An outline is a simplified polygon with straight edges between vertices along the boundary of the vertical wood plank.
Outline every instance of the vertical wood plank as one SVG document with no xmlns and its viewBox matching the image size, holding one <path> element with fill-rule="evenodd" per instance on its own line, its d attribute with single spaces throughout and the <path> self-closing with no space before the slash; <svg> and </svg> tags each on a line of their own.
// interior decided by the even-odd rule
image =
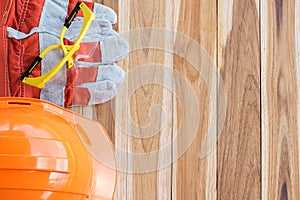
<svg viewBox="0 0 300 200">
<path fill-rule="evenodd" d="M 125 156 L 122 152 L 130 152 L 130 136 L 126 134 L 126 130 L 130 132 L 129 125 L 129 120 L 126 111 L 128 111 L 130 105 L 128 105 L 129 99 L 128 95 L 126 91 L 128 91 L 128 80 L 124 80 L 123 87 L 125 93 L 118 93 L 116 98 L 115 107 L 114 120 L 115 118 L 115 144 L 116 156 L 118 171 L 118 176 L 114 199 L 117 200 L 129 199 L 133 199 L 132 182 L 132 174 L 128 172 L 131 167 L 129 161 L 129 157 L 126 153 Z M 118 26 L 117 28 L 120 34 L 125 37 L 128 41 L 131 39 L 123 34 L 130 31 L 130 0 L 124 0 L 122 1 L 118 1 Z M 117 63 L 124 69 L 127 74 L 129 70 L 130 57 L 129 56 Z"/>
<path fill-rule="evenodd" d="M 260 163 L 260 64 L 260 47 L 259 18 L 258 0 L 247 0 L 243 1 L 235 0 L 218 1 L 218 65 L 220 70 L 220 74 L 224 84 L 225 91 L 227 98 L 227 108 L 225 124 L 218 142 L 218 199 L 238 199 L 260 199 L 261 186 L 260 181 L 261 172 Z M 220 101 L 219 107 L 223 106 Z"/>
<path fill-rule="evenodd" d="M 173 149 L 172 140 L 175 127 L 174 126 L 174 110 L 175 99 L 173 94 L 174 90 L 173 78 L 172 73 L 165 72 L 163 76 L 163 87 L 162 106 L 164 110 L 162 113 L 162 120 L 163 118 L 165 128 L 161 129 L 159 145 L 161 150 L 168 145 L 170 150 L 168 153 L 164 153 L 164 151 L 158 155 L 159 159 L 159 166 L 162 166 L 158 171 L 157 178 L 157 200 L 172 200 L 172 153 Z M 173 70 L 173 53 L 166 50 L 167 49 L 174 50 L 174 33 L 168 30 L 174 30 L 174 0 L 165 0 L 165 16 L 164 29 L 169 31 L 165 31 L 164 38 L 164 68 L 169 69 L 169 72 Z M 170 161 L 167 166 L 163 166 L 167 159 Z"/>
<path fill-rule="evenodd" d="M 299 68 L 297 71 L 297 62 L 299 55 L 296 44 L 299 39 L 299 24 L 296 24 L 296 13 L 300 12 L 296 5 L 296 1 L 292 0 L 283 1 L 279 0 L 274 1 L 264 0 L 261 5 L 262 21 L 262 83 L 263 105 L 262 109 L 263 131 L 262 130 L 263 140 L 262 145 L 263 151 L 263 161 L 262 166 L 265 170 L 263 172 L 263 187 L 267 189 L 262 192 L 263 199 L 299 199 L 299 140 L 297 104 L 299 91 L 297 87 L 297 72 L 299 78 Z"/>
<path fill-rule="evenodd" d="M 208 133 L 209 117 L 216 111 L 216 105 L 213 105 L 213 110 L 209 109 L 212 103 L 209 91 L 216 92 L 217 87 L 211 88 L 210 85 L 216 85 L 217 78 L 215 69 L 210 66 L 216 63 L 217 45 L 216 47 L 217 27 L 217 1 L 190 0 L 188 1 L 176 1 L 176 6 L 174 10 L 175 20 L 175 29 L 177 33 L 174 46 L 176 52 L 182 52 L 181 55 L 174 54 L 174 68 L 193 89 L 194 94 L 196 97 L 199 108 L 188 115 L 198 115 L 200 120 L 198 129 L 195 138 L 187 150 L 173 165 L 173 199 L 177 199 L 181 200 L 186 199 L 197 199 L 201 200 L 206 199 L 216 199 L 216 149 L 214 149 L 204 158 L 199 159 L 199 153 L 203 143 Z M 191 103 L 190 102 L 189 96 L 183 86 L 184 82 L 176 80 L 176 94 L 184 98 L 178 99 L 177 126 L 185 126 L 184 115 L 182 116 L 179 110 Z M 174 137 L 178 134 L 182 134 L 187 135 L 194 131 L 187 128 L 187 132 L 182 132 L 174 133 Z M 179 145 L 174 147 L 174 152 L 181 150 L 183 141 L 179 141 Z M 216 124 L 214 124 L 214 133 L 209 134 L 216 134 Z M 197 43 L 197 49 L 192 48 Z M 200 74 L 201 71 L 206 73 Z M 204 82 L 205 78 L 208 82 Z M 194 60 L 197 62 L 190 62 Z"/>
<path fill-rule="evenodd" d="M 127 78 L 124 83 L 127 87 L 122 87 L 125 91 L 121 92 L 122 95 L 117 97 L 117 106 L 116 118 L 118 123 L 116 137 L 116 141 L 123 141 L 124 150 L 128 152 L 126 158 L 122 157 L 123 163 L 126 163 L 127 172 L 123 173 L 123 182 L 118 183 L 124 185 L 123 189 L 127 191 L 123 193 L 121 187 L 117 192 L 114 199 L 171 199 L 171 169 L 169 165 L 167 168 L 155 170 L 163 159 L 170 159 L 171 153 L 165 157 L 160 157 L 160 154 L 151 157 L 150 154 L 159 150 L 161 146 L 168 144 L 172 133 L 172 100 L 173 102 L 172 93 L 165 90 L 164 85 L 149 84 L 143 85 L 144 79 L 150 77 L 150 79 L 163 81 L 166 77 L 159 66 L 164 65 L 166 59 L 171 60 L 162 49 L 152 49 L 149 47 L 159 43 L 164 42 L 164 38 L 155 31 L 155 28 L 164 28 L 166 19 L 165 15 L 166 9 L 166 5 L 165 0 L 153 1 L 142 0 L 142 1 L 133 0 L 119 3 L 119 15 L 126 19 L 119 26 L 123 27 L 118 31 L 130 31 L 128 35 L 130 44 L 132 48 L 128 60 Z M 159 126 L 163 123 L 167 126 L 157 132 L 151 132 L 151 127 L 147 129 L 147 127 L 152 126 Z M 165 108 L 165 113 L 160 110 L 155 109 L 154 105 Z M 143 155 L 141 159 L 137 159 L 137 154 Z M 153 30 L 144 31 L 144 28 L 153 28 Z M 145 72 L 143 66 L 149 66 Z M 163 116 L 167 121 L 161 122 Z M 141 47 L 141 49 L 134 49 L 134 47 Z M 148 77 L 144 77 L 146 71 Z M 128 10 L 124 9 L 126 6 Z M 125 180 L 126 186 L 124 184 Z"/>
<path fill-rule="evenodd" d="M 299 36 L 300 30 L 300 0 L 295 0 L 295 31 L 294 29 L 295 37 L 295 45 L 296 49 L 295 53 L 296 63 L 297 85 L 297 123 L 298 141 L 298 176 L 300 180 L 300 170 L 299 165 L 300 167 L 300 161 L 299 157 L 300 153 L 300 139 L 299 135 L 300 125 L 300 87 L 299 89 L 300 81 L 300 34 Z"/>
<path fill-rule="evenodd" d="M 155 123 L 160 123 L 161 112 L 154 113 L 154 118 L 150 119 L 149 116 L 151 106 L 155 104 L 162 106 L 163 93 L 162 88 L 151 83 L 150 85 L 145 85 L 135 91 L 130 102 L 131 114 L 132 120 L 136 122 L 140 128 L 140 135 L 146 134 L 147 130 L 144 130 L 142 127 L 147 125 L 151 120 L 155 120 Z M 139 0 L 131 1 L 131 29 L 150 27 L 156 28 L 164 28 L 165 20 L 165 1 L 161 0 L 155 1 Z M 133 176 L 133 191 L 134 199 L 139 199 L 152 200 L 157 199 L 160 194 L 158 192 L 158 186 L 165 187 L 162 185 L 158 185 L 158 176 L 157 171 L 146 172 L 138 174 Z M 140 67 L 140 66 L 155 63 L 149 71 L 149 75 L 153 78 L 162 76 L 162 72 L 156 66 L 156 64 L 164 64 L 164 52 L 154 49 L 141 49 L 141 50 L 134 52 L 130 55 L 130 64 L 131 68 Z M 160 140 L 160 133 L 156 133 L 152 132 L 153 136 L 144 139 L 140 138 L 131 138 L 132 152 L 135 153 L 140 153 L 147 154 L 159 150 Z M 145 42 L 145 46 L 151 45 L 150 42 L 155 42 L 157 36 L 155 32 L 151 31 L 150 30 L 149 35 L 144 34 L 139 38 L 131 38 L 134 40 L 140 40 L 139 43 L 142 44 Z M 135 168 L 144 168 L 144 165 L 156 165 L 159 161 L 158 156 L 154 159 L 150 159 L 145 156 L 144 161 L 140 162 L 133 160 Z M 138 77 L 132 77 L 136 80 L 131 80 L 133 85 L 140 81 Z"/>
</svg>

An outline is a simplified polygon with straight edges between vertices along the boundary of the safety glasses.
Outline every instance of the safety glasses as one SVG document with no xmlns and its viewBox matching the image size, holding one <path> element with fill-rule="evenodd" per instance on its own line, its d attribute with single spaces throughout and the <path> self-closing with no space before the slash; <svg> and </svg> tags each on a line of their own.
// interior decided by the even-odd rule
<svg viewBox="0 0 300 200">
<path fill-rule="evenodd" d="M 41 54 L 36 57 L 33 62 L 22 75 L 19 79 L 24 83 L 39 88 L 43 88 L 46 82 L 50 80 L 68 61 L 68 68 L 73 67 L 74 61 L 72 57 L 79 48 L 82 40 L 86 34 L 92 22 L 95 18 L 95 16 L 91 10 L 89 9 L 87 5 L 82 2 L 78 2 L 65 22 L 62 30 L 60 36 L 60 45 L 54 45 L 50 46 L 44 50 Z M 33 78 L 29 78 L 29 76 L 35 68 L 42 60 L 45 55 L 50 51 L 57 48 L 61 48 L 64 52 L 64 56 L 57 65 L 44 75 L 37 77 Z M 69 27 L 80 10 L 82 10 L 84 18 L 83 25 L 79 35 L 77 39 L 73 45 L 65 45 L 63 40 L 66 32 Z"/>
</svg>

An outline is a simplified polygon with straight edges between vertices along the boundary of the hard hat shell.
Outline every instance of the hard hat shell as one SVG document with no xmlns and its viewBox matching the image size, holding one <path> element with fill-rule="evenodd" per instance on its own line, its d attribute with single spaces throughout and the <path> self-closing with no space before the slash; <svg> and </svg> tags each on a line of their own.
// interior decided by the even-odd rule
<svg viewBox="0 0 300 200">
<path fill-rule="evenodd" d="M 70 200 L 82 200 L 111 199 L 115 188 L 116 179 L 115 160 L 112 146 L 105 130 L 98 122 L 91 131 L 88 123 L 95 124 L 89 120 L 68 110 L 59 107 L 51 103 L 36 99 L 22 98 L 6 98 L 0 98 L 0 199 L 18 199 L 31 200 L 40 199 L 61 200 L 65 199 Z M 91 152 L 96 148 L 98 152 Z M 99 140 L 96 143 L 92 140 Z"/>
</svg>

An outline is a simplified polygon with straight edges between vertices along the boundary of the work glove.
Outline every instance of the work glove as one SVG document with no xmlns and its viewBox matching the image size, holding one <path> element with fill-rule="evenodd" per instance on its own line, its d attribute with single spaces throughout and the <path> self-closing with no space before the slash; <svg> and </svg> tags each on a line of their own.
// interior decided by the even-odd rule
<svg viewBox="0 0 300 200">
<path fill-rule="evenodd" d="M 104 102 L 114 97 L 116 93 L 117 86 L 122 83 L 124 76 L 124 71 L 114 63 L 125 57 L 128 52 L 128 45 L 126 41 L 119 36 L 119 34 L 112 29 L 112 24 L 116 23 L 116 15 L 113 10 L 100 4 L 89 2 L 85 2 L 92 10 L 96 18 L 92 23 L 89 30 L 81 43 L 80 48 L 73 56 L 76 64 L 71 68 L 63 67 L 41 90 L 20 82 L 20 77 L 33 61 L 36 56 L 40 54 L 43 50 L 52 45 L 56 45 L 60 43 L 59 39 L 60 33 L 63 27 L 65 20 L 75 6 L 78 1 L 72 0 L 53 0 L 35 1 L 31 0 L 16 9 L 21 9 L 19 19 L 19 21 L 11 20 L 7 28 L 7 37 L 8 51 L 13 54 L 8 54 L 8 62 L 9 68 L 5 69 L 9 80 L 6 85 L 11 87 L 8 89 L 4 88 L 5 96 L 22 96 L 39 98 L 50 101 L 61 106 L 88 105 L 92 105 Z M 40 68 L 35 68 L 32 72 L 31 76 L 35 77 L 45 74 L 51 69 L 65 56 L 61 49 L 55 49 L 46 54 L 41 63 Z M 79 13 L 66 33 L 63 41 L 67 45 L 72 45 L 76 40 L 82 26 L 83 18 Z M 28 10 L 33 10 L 33 14 Z M 39 19 L 34 21 L 35 17 Z"/>
</svg>

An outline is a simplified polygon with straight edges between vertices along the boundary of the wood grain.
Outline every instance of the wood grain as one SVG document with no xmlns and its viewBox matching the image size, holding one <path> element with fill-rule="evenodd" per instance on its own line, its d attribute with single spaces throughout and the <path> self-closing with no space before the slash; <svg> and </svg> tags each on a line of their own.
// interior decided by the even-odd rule
<svg viewBox="0 0 300 200">
<path fill-rule="evenodd" d="M 120 13 L 123 17 L 127 16 L 129 20 L 128 29 L 122 31 L 132 31 L 141 30 L 136 34 L 129 32 L 129 41 L 134 47 L 133 43 L 138 46 L 142 46 L 142 49 L 131 49 L 129 57 L 128 73 L 130 78 L 126 79 L 127 89 L 123 98 L 126 102 L 128 106 L 120 108 L 116 114 L 117 116 L 127 116 L 126 120 L 119 125 L 127 128 L 122 131 L 124 136 L 120 135 L 118 137 L 128 137 L 127 145 L 128 157 L 125 161 L 128 166 L 128 172 L 126 176 L 130 178 L 126 185 L 127 195 L 127 199 L 171 199 L 171 173 L 170 166 L 164 169 L 155 170 L 161 160 L 171 158 L 160 158 L 158 154 L 152 157 L 146 155 L 159 150 L 160 146 L 167 144 L 172 133 L 172 124 L 167 123 L 172 121 L 172 111 L 168 111 L 167 106 L 172 105 L 172 95 L 161 86 L 153 84 L 143 85 L 145 71 L 133 71 L 138 70 L 144 66 L 149 65 L 147 73 L 148 77 L 156 78 L 163 81 L 164 75 L 159 66 L 165 64 L 165 52 L 159 49 L 149 49 L 149 42 L 163 42 L 164 38 L 156 41 L 156 37 L 161 37 L 154 31 L 144 32 L 142 28 L 149 27 L 165 27 L 165 1 L 144 1 L 130 0 L 127 5 L 130 12 L 124 10 Z M 166 119 L 167 128 L 158 132 L 149 132 L 148 126 L 155 124 L 160 125 L 160 120 L 163 114 L 161 110 L 157 110 L 153 113 L 151 109 L 153 105 L 166 108 L 168 114 L 163 116 Z M 137 154 L 145 154 L 140 160 L 135 159 Z M 120 194 L 114 199 L 125 199 Z M 130 75 L 137 72 L 135 76 Z M 169 153 L 168 157 L 173 156 Z M 139 174 L 131 174 L 129 173 L 138 173 Z M 121 1 L 120 5 L 124 4 Z"/>
<path fill-rule="evenodd" d="M 218 1 L 218 64 L 223 81 L 227 100 L 227 108 L 226 119 L 223 131 L 218 142 L 218 199 L 226 200 L 229 199 L 260 199 L 261 186 L 260 181 L 261 171 L 260 160 L 260 51 L 259 12 L 257 5 L 259 2 L 252 0 L 241 1 L 237 0 L 230 0 L 226 2 Z M 217 106 L 224 106 L 220 104 Z"/>
<path fill-rule="evenodd" d="M 298 99 L 296 59 L 299 55 L 295 53 L 296 47 L 296 37 L 300 34 L 295 31 L 295 13 L 300 11 L 296 7 L 296 2 L 292 0 L 284 1 L 278 0 L 276 1 L 264 1 L 261 8 L 262 18 L 262 85 L 264 98 L 262 115 L 263 125 L 263 139 L 262 143 L 263 153 L 263 161 L 262 166 L 265 170 L 263 176 L 263 187 L 267 188 L 262 194 L 265 199 L 299 199 L 299 145 L 298 141 L 299 135 L 297 114 L 297 99 Z"/>
<path fill-rule="evenodd" d="M 160 117 L 162 114 L 160 111 L 154 114 L 152 119 L 149 118 L 150 108 L 153 104 L 162 105 L 163 97 L 162 98 L 163 93 L 162 88 L 153 84 L 145 85 L 135 91 L 132 97 L 131 105 L 132 115 L 132 120 L 139 122 L 141 129 L 139 130 L 141 135 L 146 134 L 143 131 L 142 126 L 144 126 L 152 120 L 159 122 Z M 161 0 L 155 1 L 149 1 L 145 0 L 139 1 L 135 0 L 131 2 L 131 29 L 150 27 L 164 27 L 165 21 L 165 1 Z M 154 199 L 164 199 L 160 196 L 166 196 L 166 199 L 171 199 L 171 187 L 163 189 L 166 186 L 159 183 L 157 171 L 146 172 L 142 174 L 134 175 L 133 180 L 133 191 L 134 199 L 143 199 L 147 200 Z M 145 48 L 131 54 L 131 67 L 138 67 L 146 64 L 150 64 L 154 63 L 149 71 L 149 75 L 153 78 L 157 76 L 162 78 L 162 72 L 154 65 L 159 64 L 164 64 L 164 52 L 159 50 Z M 132 151 L 136 153 L 142 153 L 147 154 L 159 150 L 161 133 L 153 133 L 153 136 L 145 139 L 137 138 L 132 138 Z M 142 162 L 137 163 L 135 160 L 133 166 L 144 168 L 143 165 L 158 165 L 159 159 L 157 154 L 156 159 L 150 159 L 145 156 Z M 154 42 L 157 36 L 155 32 L 151 31 L 150 30 L 149 35 L 141 35 L 139 43 L 143 43 L 146 42 L 145 46 L 148 46 L 147 42 Z M 140 82 L 139 77 L 135 77 L 135 81 L 132 81 L 133 84 L 136 81 Z M 165 190 L 166 194 L 158 192 L 161 190 Z M 133 38 L 133 40 L 137 40 L 137 38 Z"/>
<path fill-rule="evenodd" d="M 125 93 L 120 94 L 122 95 L 118 94 L 116 100 L 114 118 L 116 122 L 116 129 L 115 127 L 116 132 L 115 143 L 116 155 L 118 170 L 118 177 L 116 189 L 114 199 L 133 199 L 132 182 L 132 175 L 127 172 L 131 167 L 128 161 L 130 157 L 118 152 L 129 152 L 130 138 L 126 133 L 125 135 L 123 130 L 129 130 L 128 115 L 123 111 L 128 111 L 128 95 Z M 130 30 L 130 15 L 127 13 L 130 13 L 130 0 L 124 0 L 121 4 L 118 0 L 118 11 L 117 15 L 119 20 L 117 26 L 120 33 L 127 32 Z M 129 63 L 130 59 L 128 55 L 127 57 L 118 63 L 127 73 L 129 69 Z M 123 85 L 125 91 L 128 90 L 128 81 L 124 81 Z"/>
<path fill-rule="evenodd" d="M 182 77 L 193 89 L 193 91 L 197 98 L 199 110 L 195 110 L 188 115 L 198 115 L 201 122 L 199 125 L 196 136 L 187 150 L 174 164 L 173 173 L 174 194 L 173 199 L 200 199 L 216 199 L 216 149 L 212 150 L 205 158 L 199 159 L 199 152 L 208 133 L 209 117 L 216 109 L 209 111 L 211 104 L 209 90 L 214 90 L 211 92 L 216 92 L 216 87 L 212 88 L 208 85 L 215 80 L 215 86 L 217 81 L 216 72 L 216 68 L 211 68 L 211 64 L 216 64 L 216 56 L 217 48 L 216 43 L 217 30 L 216 1 L 191 0 L 189 1 L 178 1 L 176 10 L 178 10 L 175 16 L 175 28 L 177 35 L 175 39 L 174 49 L 176 50 L 174 56 L 174 68 Z M 176 90 L 179 100 L 177 107 L 184 110 L 185 104 L 191 104 L 188 92 L 184 88 L 185 81 L 176 80 Z M 187 122 L 183 119 L 185 116 L 178 109 L 177 114 L 177 124 L 184 127 Z M 191 128 L 187 127 L 183 133 L 179 131 L 183 129 L 178 128 L 178 134 L 193 134 Z M 174 153 L 187 144 L 181 143 L 174 147 Z M 198 45 L 197 49 L 193 49 L 194 42 Z M 209 134 L 216 134 L 216 128 L 214 132 Z M 176 52 L 183 52 L 180 55 Z M 206 73 L 199 74 L 201 71 Z M 204 77 L 208 82 L 204 81 Z M 216 104 L 212 106 L 216 108 Z M 197 62 L 192 62 L 193 59 Z"/>
</svg>

